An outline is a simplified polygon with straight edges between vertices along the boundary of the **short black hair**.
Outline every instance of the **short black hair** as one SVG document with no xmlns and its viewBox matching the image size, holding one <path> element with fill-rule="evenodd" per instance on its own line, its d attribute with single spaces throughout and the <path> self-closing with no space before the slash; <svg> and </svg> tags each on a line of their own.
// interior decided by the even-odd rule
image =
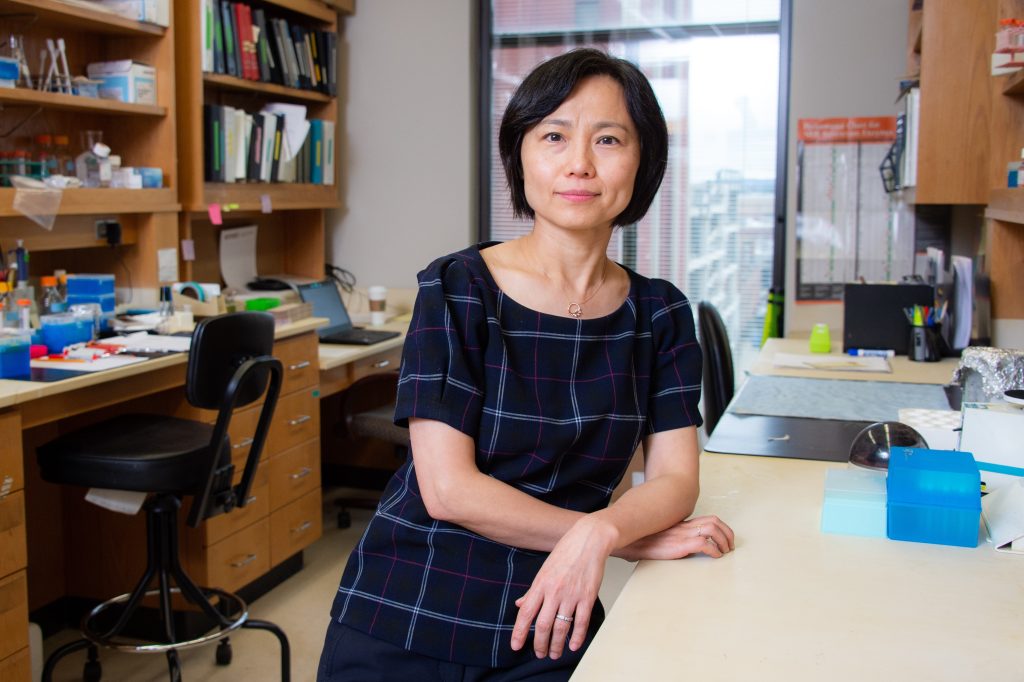
<svg viewBox="0 0 1024 682">
<path fill-rule="evenodd" d="M 664 116 L 649 81 L 634 64 L 591 48 L 579 48 L 545 61 L 532 70 L 515 91 L 504 113 L 499 132 L 498 146 L 510 192 L 513 212 L 517 218 L 534 219 L 534 212 L 526 200 L 521 154 L 522 141 L 528 131 L 559 107 L 583 79 L 593 76 L 604 75 L 613 78 L 622 87 L 628 112 L 640 138 L 640 160 L 631 201 L 613 222 L 613 226 L 623 226 L 638 222 L 646 213 L 659 188 L 667 166 L 668 134 Z"/>
</svg>

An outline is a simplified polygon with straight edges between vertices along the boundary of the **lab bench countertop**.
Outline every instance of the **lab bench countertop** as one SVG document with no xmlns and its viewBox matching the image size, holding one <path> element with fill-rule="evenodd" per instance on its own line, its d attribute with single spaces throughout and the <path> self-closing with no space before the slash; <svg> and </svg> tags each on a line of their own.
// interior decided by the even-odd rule
<svg viewBox="0 0 1024 682">
<path fill-rule="evenodd" d="M 784 353 L 802 355 L 810 354 L 808 338 L 774 338 L 767 340 L 750 372 L 756 375 L 764 375 L 860 381 L 895 382 L 944 385 L 951 382 L 953 374 L 959 363 L 959 358 L 944 358 L 937 362 L 913 362 L 905 355 L 898 355 L 888 360 L 893 372 L 888 373 L 816 369 L 775 368 L 773 364 L 775 353 Z M 833 344 L 833 352 L 822 357 L 848 357 L 841 353 L 841 345 Z"/>
<path fill-rule="evenodd" d="M 574 682 L 630 680 L 771 680 L 806 681 L 1022 679 L 1020 648 L 1024 642 L 1024 557 L 998 552 L 982 538 L 976 548 L 969 548 L 823 533 L 820 524 L 826 470 L 847 464 L 763 457 L 708 454 L 701 456 L 701 494 L 695 514 L 717 514 L 736 531 L 736 550 L 718 560 L 699 555 L 675 561 L 640 561 L 572 678 Z"/>
<path fill-rule="evenodd" d="M 402 347 L 404 343 L 409 324 L 407 321 L 391 321 L 381 326 L 371 327 L 375 330 L 387 330 L 400 332 L 399 336 L 367 346 L 340 344 L 320 344 L 318 353 L 321 372 L 331 370 L 388 351 Z"/>
<path fill-rule="evenodd" d="M 54 382 L 40 382 L 5 380 L 0 380 L 0 408 L 14 406 L 54 395 L 147 373 L 187 363 L 187 353 L 174 353 L 163 356 L 151 358 L 143 362 L 122 367 L 98 372 L 84 372 L 77 376 Z M 325 318 L 308 318 L 292 324 L 280 326 L 275 329 L 275 339 L 282 339 L 313 331 L 327 323 Z"/>
</svg>

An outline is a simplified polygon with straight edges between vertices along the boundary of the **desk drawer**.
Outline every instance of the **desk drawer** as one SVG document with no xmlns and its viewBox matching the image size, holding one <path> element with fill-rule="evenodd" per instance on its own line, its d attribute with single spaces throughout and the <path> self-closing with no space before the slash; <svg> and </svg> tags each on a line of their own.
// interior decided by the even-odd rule
<svg viewBox="0 0 1024 682">
<path fill-rule="evenodd" d="M 318 398 L 311 389 L 303 389 L 297 392 L 281 396 L 277 405 L 265 447 L 268 455 L 272 456 L 319 436 L 320 431 Z"/>
<path fill-rule="evenodd" d="M 355 361 L 350 365 L 351 381 L 354 382 L 368 375 L 378 373 L 398 370 L 400 366 L 402 351 L 402 347 L 397 347 L 390 350 L 368 357 Z"/>
<path fill-rule="evenodd" d="M 270 509 L 275 510 L 320 487 L 320 439 L 315 439 L 274 456 L 268 463 L 270 486 Z"/>
<path fill-rule="evenodd" d="M 320 490 L 316 489 L 297 500 L 272 513 L 270 519 L 271 565 L 277 565 L 297 552 L 303 549 L 319 538 L 322 532 L 322 515 Z"/>
<path fill-rule="evenodd" d="M 302 335 L 280 340 L 274 345 L 274 354 L 281 362 L 283 366 L 283 380 L 281 394 L 290 393 L 299 389 L 311 387 L 317 385 L 319 368 L 318 359 L 318 343 L 315 334 L 308 333 Z"/>
<path fill-rule="evenodd" d="M 0 580 L 0 659 L 5 658 L 28 646 L 28 604 L 26 571 L 20 571 L 10 576 Z"/>
<path fill-rule="evenodd" d="M 271 565 L 269 547 L 269 520 L 265 518 L 208 548 L 207 561 L 209 586 L 234 591 L 258 578 L 269 571 Z"/>
<path fill-rule="evenodd" d="M 7 682 L 29 682 L 32 680 L 31 671 L 31 664 L 30 649 L 24 648 L 16 653 L 0 661 L 0 680 Z"/>
<path fill-rule="evenodd" d="M 9 493 L 24 488 L 24 481 L 22 462 L 23 458 L 20 421 L 17 411 L 0 414 L 0 468 L 0 498 Z"/>
<path fill-rule="evenodd" d="M 18 491 L 0 500 L 0 576 L 5 576 L 27 566 L 24 492 Z"/>
<path fill-rule="evenodd" d="M 267 516 L 270 510 L 270 490 L 267 464 L 262 464 L 258 467 L 249 496 L 249 503 L 244 507 L 235 509 L 228 513 L 211 518 L 206 522 L 204 546 L 211 546 L 255 522 Z"/>
<path fill-rule="evenodd" d="M 242 410 L 235 413 L 228 428 L 231 445 L 231 455 L 232 461 L 236 468 L 234 482 L 237 483 L 240 479 L 257 428 L 262 405 Z M 269 456 L 265 442 L 261 458 L 261 462 L 266 460 Z"/>
</svg>

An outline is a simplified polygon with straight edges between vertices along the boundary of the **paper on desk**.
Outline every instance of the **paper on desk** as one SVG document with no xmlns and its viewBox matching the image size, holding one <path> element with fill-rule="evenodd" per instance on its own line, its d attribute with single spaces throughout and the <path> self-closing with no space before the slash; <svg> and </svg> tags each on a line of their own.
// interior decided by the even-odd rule
<svg viewBox="0 0 1024 682">
<path fill-rule="evenodd" d="M 887 373 L 892 371 L 887 359 L 880 357 L 862 357 L 821 354 L 803 354 L 775 353 L 773 361 L 774 367 L 783 368 L 879 372 Z"/>
<path fill-rule="evenodd" d="M 122 346 L 126 352 L 185 352 L 190 349 L 191 341 L 191 336 L 175 336 L 155 335 L 144 332 L 137 332 L 132 334 L 104 339 L 103 343 L 107 345 Z"/>
<path fill-rule="evenodd" d="M 108 370 L 143 362 L 148 358 L 128 355 L 116 355 L 99 358 L 95 360 L 72 360 L 40 358 L 29 361 L 32 368 L 57 369 L 76 372 L 95 372 Z"/>
<path fill-rule="evenodd" d="M 283 114 L 285 118 L 284 143 L 282 153 L 282 161 L 290 161 L 301 148 L 310 129 L 311 125 L 306 119 L 307 109 L 302 105 L 282 103 L 269 103 L 262 108 L 261 113 Z"/>
<path fill-rule="evenodd" d="M 982 498 L 982 513 L 989 535 L 990 540 L 998 551 L 1024 554 L 1024 479 L 1019 478 L 1012 484 L 1003 486 Z"/>
<path fill-rule="evenodd" d="M 220 240 L 220 266 L 221 274 L 228 287 L 245 292 L 247 284 L 257 278 L 257 262 L 256 258 L 257 238 L 257 226 L 252 225 L 237 228 L 225 229 L 221 231 Z"/>
</svg>

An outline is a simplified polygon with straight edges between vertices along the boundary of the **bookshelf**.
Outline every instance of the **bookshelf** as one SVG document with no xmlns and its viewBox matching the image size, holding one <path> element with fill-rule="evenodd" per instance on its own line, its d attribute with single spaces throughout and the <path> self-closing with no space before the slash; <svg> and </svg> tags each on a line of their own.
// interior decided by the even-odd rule
<svg viewBox="0 0 1024 682">
<path fill-rule="evenodd" d="M 181 0 L 175 3 L 175 21 L 180 28 L 177 47 L 178 153 L 181 176 L 180 198 L 183 206 L 180 229 L 181 236 L 195 244 L 195 260 L 181 262 L 183 276 L 193 280 L 203 274 L 216 274 L 218 232 L 224 227 L 259 224 L 260 273 L 284 272 L 311 277 L 322 277 L 324 258 L 324 210 L 341 207 L 337 177 L 332 184 L 239 181 L 235 182 L 211 182 L 204 173 L 204 104 L 231 107 L 253 114 L 272 101 L 306 106 L 308 119 L 319 119 L 338 124 L 337 98 L 319 90 L 299 88 L 203 70 L 202 0 Z M 267 15 L 286 19 L 291 24 L 335 33 L 340 29 L 338 9 L 318 0 L 249 0 L 250 9 L 262 9 Z M 231 209 L 223 214 L 223 226 L 212 224 L 208 211 L 213 204 Z M 276 257 L 263 269 L 264 252 L 279 251 Z M 273 212 L 269 215 L 260 212 L 268 204 Z M 285 223 L 289 232 L 289 239 L 282 238 Z"/>
<path fill-rule="evenodd" d="M 82 133 L 87 130 L 102 130 L 104 142 L 122 159 L 122 166 L 159 167 L 163 174 L 163 188 L 141 190 L 72 188 L 63 192 L 53 231 L 46 231 L 14 209 L 16 189 L 0 187 L 0 243 L 6 249 L 22 238 L 32 254 L 32 276 L 58 268 L 73 269 L 72 263 L 87 264 L 89 270 L 115 272 L 120 279 L 130 272 L 132 287 L 159 287 L 155 249 L 175 247 L 178 200 L 174 66 L 174 23 L 167 27 L 126 19 L 80 0 L 0 0 L 5 32 L 23 36 L 28 62 L 38 85 L 39 56 L 49 38 L 64 38 L 70 75 L 84 75 L 88 63 L 130 58 L 157 68 L 156 104 L 141 104 L 39 91 L 26 88 L 0 88 L 0 150 L 30 149 L 37 134 L 66 135 L 69 140 L 68 153 L 72 158 L 83 150 Z M 120 221 L 124 240 L 116 248 L 96 238 L 95 219 Z"/>
</svg>

